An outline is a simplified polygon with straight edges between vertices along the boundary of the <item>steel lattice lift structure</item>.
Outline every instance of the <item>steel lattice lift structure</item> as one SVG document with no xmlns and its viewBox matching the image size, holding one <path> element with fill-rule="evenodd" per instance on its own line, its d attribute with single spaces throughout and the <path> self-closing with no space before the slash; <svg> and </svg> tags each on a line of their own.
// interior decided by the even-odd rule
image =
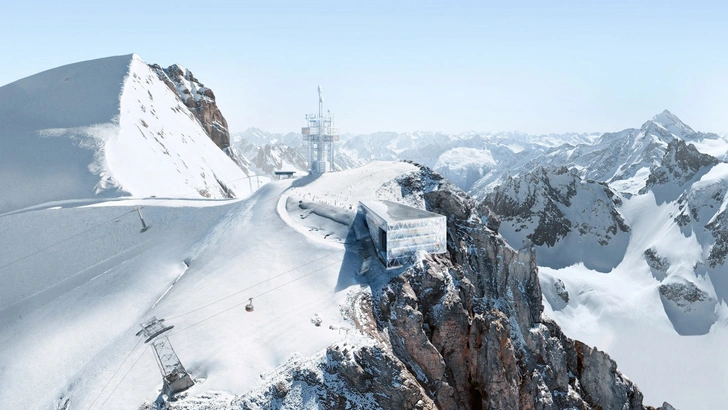
<svg viewBox="0 0 728 410">
<path fill-rule="evenodd" d="M 150 342 L 154 351 L 156 360 L 163 378 L 163 392 L 170 397 L 177 393 L 181 392 L 188 389 L 195 384 L 181 363 L 173 348 L 167 336 L 162 334 L 175 327 L 163 325 L 164 319 L 153 318 L 141 324 L 142 330 L 135 335 L 139 336 L 142 335 L 146 337 L 145 344 Z"/>
</svg>

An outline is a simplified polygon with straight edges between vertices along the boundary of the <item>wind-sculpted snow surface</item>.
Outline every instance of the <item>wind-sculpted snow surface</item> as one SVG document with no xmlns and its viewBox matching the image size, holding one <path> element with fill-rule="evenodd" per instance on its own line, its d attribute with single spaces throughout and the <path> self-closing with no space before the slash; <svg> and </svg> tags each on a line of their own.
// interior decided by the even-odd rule
<svg viewBox="0 0 728 410">
<path fill-rule="evenodd" d="M 67 65 L 20 80 L 0 88 L 0 189 L 0 213 L 50 201 L 109 196 L 181 196 L 215 198 L 243 197 L 252 192 L 245 175 L 210 139 L 195 116 L 182 102 L 179 97 L 162 82 L 154 71 L 136 55 L 127 55 Z"/>
</svg>

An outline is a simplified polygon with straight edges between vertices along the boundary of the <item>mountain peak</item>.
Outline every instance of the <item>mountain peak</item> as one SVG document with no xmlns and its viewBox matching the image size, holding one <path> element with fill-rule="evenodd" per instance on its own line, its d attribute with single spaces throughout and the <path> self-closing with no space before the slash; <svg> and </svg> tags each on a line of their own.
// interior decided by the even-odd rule
<svg viewBox="0 0 728 410">
<path fill-rule="evenodd" d="M 656 124 L 667 130 L 674 135 L 678 137 L 683 137 L 687 134 L 696 132 L 694 130 L 683 122 L 676 116 L 666 109 L 660 113 L 656 115 L 652 118 L 651 122 Z"/>
</svg>

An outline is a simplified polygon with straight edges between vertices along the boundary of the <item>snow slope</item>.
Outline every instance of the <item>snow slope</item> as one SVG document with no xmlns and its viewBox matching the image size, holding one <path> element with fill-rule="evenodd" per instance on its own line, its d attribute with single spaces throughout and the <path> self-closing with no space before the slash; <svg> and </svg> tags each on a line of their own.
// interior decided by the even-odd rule
<svg viewBox="0 0 728 410">
<path fill-rule="evenodd" d="M 0 213 L 50 201 L 95 197 L 144 196 L 178 196 L 217 198 L 244 197 L 253 191 L 246 174 L 212 143 L 198 121 L 179 99 L 137 55 L 126 55 L 83 62 L 52 69 L 0 87 L 0 192 Z"/>
<path fill-rule="evenodd" d="M 349 198 L 353 202 L 360 196 L 372 196 L 385 181 L 415 168 L 409 164 L 373 163 L 367 167 L 308 180 L 286 180 L 269 183 L 247 200 L 220 201 L 144 199 L 49 206 L 0 216 L 0 280 L 4 283 L 0 319 L 0 408 L 55 408 L 70 398 L 70 408 L 125 409 L 155 400 L 162 383 L 151 350 L 136 345 L 139 323 L 152 316 L 165 319 L 175 327 L 169 336 L 181 361 L 199 382 L 189 394 L 218 390 L 242 394 L 261 384 L 260 374 L 269 373 L 292 357 L 311 356 L 348 334 L 339 330 L 352 327 L 341 317 L 340 306 L 346 305 L 348 289 L 359 289 L 354 273 L 345 267 L 343 244 L 300 233 L 282 221 L 277 209 L 282 193 L 319 198 Z M 135 205 L 144 205 L 142 212 L 151 229 L 141 234 Z M 242 306 L 254 296 L 255 312 L 247 314 Z M 320 327 L 311 322 L 316 316 L 323 321 Z M 27 233 L 44 231 L 43 237 Z"/>
<path fill-rule="evenodd" d="M 644 393 L 646 403 L 664 399 L 682 409 L 722 408 L 728 397 L 728 364 L 721 350 L 728 340 L 728 282 L 725 278 L 728 235 L 728 166 L 683 141 L 699 135 L 666 112 L 646 124 L 640 132 L 610 137 L 623 139 L 609 155 L 613 164 L 626 165 L 610 169 L 622 172 L 636 169 L 628 164 L 639 164 L 641 172 L 609 184 L 579 179 L 579 174 L 600 171 L 589 166 L 580 170 L 552 169 L 547 172 L 539 166 L 517 177 L 510 177 L 486 196 L 485 203 L 501 217 L 500 233 L 514 243 L 528 236 L 536 245 L 546 314 L 556 320 L 566 333 L 608 352 Z M 611 190 L 629 187 L 628 195 L 621 196 Z M 623 156 L 629 143 L 636 150 L 634 154 Z"/>
<path fill-rule="evenodd" d="M 545 168 L 539 167 L 519 177 L 507 177 L 503 184 L 485 196 L 483 203 L 500 217 L 501 223 L 499 231 L 509 243 L 519 245 L 526 241 L 535 244 L 539 266 L 562 268 L 582 261 L 588 268 L 607 273 L 621 262 L 630 239 L 630 230 L 618 208 L 623 202 L 606 184 L 581 179 L 576 169 L 563 167 Z"/>
<path fill-rule="evenodd" d="M 619 210 L 631 228 L 631 236 L 622 261 L 607 274 L 588 269 L 583 262 L 559 270 L 541 266 L 540 275 L 547 315 L 554 318 L 566 333 L 606 351 L 620 364 L 620 368 L 641 387 L 647 402 L 664 399 L 681 409 L 722 408 L 728 399 L 728 363 L 723 349 L 728 339 L 728 306 L 725 298 L 728 293 L 728 283 L 725 279 L 725 259 L 711 257 L 726 238 L 726 224 L 721 221 L 728 202 L 725 195 L 728 182 L 727 163 L 714 165 L 707 173 L 699 172 L 697 181 L 685 187 L 669 180 L 673 193 L 652 190 L 625 200 Z M 568 294 L 567 301 L 555 296 L 559 280 Z"/>
</svg>

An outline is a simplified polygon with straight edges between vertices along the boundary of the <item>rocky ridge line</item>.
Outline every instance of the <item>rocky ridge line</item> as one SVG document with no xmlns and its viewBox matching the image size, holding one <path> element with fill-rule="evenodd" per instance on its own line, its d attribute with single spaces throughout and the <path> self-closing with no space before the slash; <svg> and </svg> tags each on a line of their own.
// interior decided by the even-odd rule
<svg viewBox="0 0 728 410">
<path fill-rule="evenodd" d="M 379 189 L 379 197 L 418 206 L 448 216 L 448 253 L 440 255 L 429 255 L 396 276 L 378 282 L 352 296 L 351 303 L 345 310 L 362 334 L 361 340 L 336 343 L 315 358 L 291 360 L 269 377 L 261 388 L 210 409 L 281 409 L 305 405 L 321 409 L 517 409 L 623 409 L 655 409 L 642 404 L 643 396 L 637 386 L 618 370 L 616 364 L 606 353 L 565 336 L 557 324 L 544 315 L 534 248 L 516 250 L 487 225 L 498 227 L 472 198 L 427 167 L 404 175 Z M 196 408 L 170 403 L 167 408 Z M 671 406 L 665 403 L 660 409 L 669 410 Z"/>
<path fill-rule="evenodd" d="M 216 103 L 216 98 L 213 91 L 198 80 L 188 69 L 176 64 L 163 68 L 157 64 L 148 65 L 168 87 L 174 93 L 179 97 L 184 104 L 194 115 L 212 141 L 222 150 L 242 169 L 248 173 L 250 163 L 235 149 L 231 145 L 227 121 Z"/>
</svg>

